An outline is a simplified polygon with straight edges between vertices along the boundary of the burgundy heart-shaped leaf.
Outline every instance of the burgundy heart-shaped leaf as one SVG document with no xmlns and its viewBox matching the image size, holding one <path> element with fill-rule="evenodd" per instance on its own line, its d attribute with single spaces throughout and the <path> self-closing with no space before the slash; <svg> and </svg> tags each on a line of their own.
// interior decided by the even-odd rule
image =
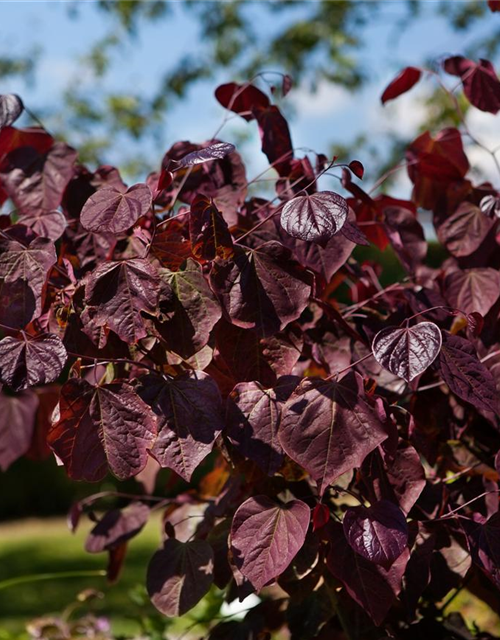
<svg viewBox="0 0 500 640">
<path fill-rule="evenodd" d="M 382 104 L 394 99 L 405 93 L 415 86 L 421 78 L 421 70 L 418 68 L 409 66 L 405 68 L 399 73 L 397 77 L 393 79 L 385 89 L 381 97 Z"/>
<path fill-rule="evenodd" d="M 67 226 L 67 222 L 63 213 L 57 210 L 47 211 L 48 212 L 39 211 L 35 211 L 19 217 L 19 223 L 25 225 L 31 229 L 39 236 L 55 241 L 59 239 L 63 234 Z"/>
<path fill-rule="evenodd" d="M 101 520 L 95 525 L 88 535 L 85 545 L 85 550 L 91 553 L 97 553 L 111 549 L 122 544 L 136 535 L 141 531 L 147 522 L 151 513 L 151 509 L 145 504 L 140 502 L 136 502 L 123 509 L 113 509 L 105 513 Z"/>
<path fill-rule="evenodd" d="M 478 268 L 473 269 L 458 270 L 447 276 L 445 283 L 445 293 L 451 305 L 457 308 L 466 314 L 477 312 L 485 317 L 500 296 L 500 271 L 490 268 Z"/>
<path fill-rule="evenodd" d="M 254 119 L 254 113 L 260 110 L 267 109 L 270 105 L 269 97 L 252 84 L 241 85 L 234 83 L 228 83 L 218 86 L 215 92 L 215 97 L 222 106 L 240 115 L 248 121 Z"/>
<path fill-rule="evenodd" d="M 148 593 L 154 606 L 163 614 L 170 617 L 181 616 L 195 606 L 208 591 L 213 581 L 213 569 L 214 555 L 211 545 L 204 540 L 194 540 L 190 542 L 181 542 L 173 538 L 168 538 L 165 542 L 163 547 L 154 554 L 148 566 L 146 581 Z"/>
<path fill-rule="evenodd" d="M 25 333 L 22 338 L 8 337 L 0 340 L 0 381 L 17 391 L 39 384 L 53 382 L 59 377 L 67 358 L 67 352 L 61 340 L 55 335 L 50 334 L 39 338 L 30 339 Z"/>
<path fill-rule="evenodd" d="M 31 444 L 35 423 L 35 419 L 39 403 L 38 396 L 30 389 L 14 395 L 0 391 L 0 469 L 5 472 L 12 463 L 27 452 Z"/>
<path fill-rule="evenodd" d="M 310 508 L 301 500 L 294 500 L 284 505 L 279 504 L 266 496 L 255 496 L 245 501 L 235 513 L 232 523 L 230 536 L 232 557 L 234 563 L 243 576 L 251 582 L 256 591 L 275 579 L 287 568 L 304 543 L 310 520 Z"/>
<path fill-rule="evenodd" d="M 288 234 L 301 240 L 314 242 L 323 245 L 341 229 L 347 219 L 348 207 L 346 200 L 340 195 L 330 191 L 324 191 L 316 193 L 298 196 L 287 202 L 282 209 L 280 221 L 282 226 Z"/>
<path fill-rule="evenodd" d="M 446 72 L 461 78 L 463 85 L 464 93 L 472 105 L 483 111 L 495 114 L 500 110 L 500 82 L 493 66 L 488 60 L 481 60 L 477 63 L 462 56 L 455 56 L 445 59 L 442 66 Z"/>
<path fill-rule="evenodd" d="M 484 364 L 478 359 L 473 344 L 467 339 L 444 332 L 443 337 L 443 342 L 439 360 L 439 367 L 441 375 L 450 388 L 457 396 L 473 405 L 480 410 L 498 412 L 498 394 L 493 376 Z"/>
<path fill-rule="evenodd" d="M 117 478 L 123 480 L 137 474 L 147 465 L 148 453 L 157 437 L 156 418 L 146 403 L 142 401 L 129 384 L 119 381 L 100 386 L 93 386 L 84 380 L 75 378 L 67 381 L 62 387 L 59 405 L 47 439 L 49 445 L 64 464 L 69 477 L 73 479 L 94 482 L 101 480 L 105 477 L 108 467 Z"/>
<path fill-rule="evenodd" d="M 24 107 L 22 100 L 17 94 L 4 94 L 0 96 L 0 129 L 4 127 L 10 126 L 16 121 L 23 111 Z"/>
<path fill-rule="evenodd" d="M 452 255 L 458 258 L 469 256 L 478 250 L 494 226 L 494 221 L 482 212 L 479 207 L 469 202 L 462 202 L 452 214 L 443 221 L 437 228 L 437 234 L 440 241 Z"/>
<path fill-rule="evenodd" d="M 88 199 L 83 207 L 80 218 L 82 226 L 89 231 L 107 232 L 116 234 L 124 232 L 131 228 L 141 216 L 146 215 L 152 206 L 152 195 L 149 187 L 145 184 L 139 183 L 122 192 L 113 186 L 107 186 L 98 190 Z"/>
<path fill-rule="evenodd" d="M 373 354 L 378 363 L 387 370 L 409 382 L 428 368 L 437 357 L 441 348 L 442 340 L 440 328 L 432 322 L 423 322 L 411 327 L 388 327 L 377 333 L 373 340 L 372 345 Z"/>
<path fill-rule="evenodd" d="M 231 153 L 235 150 L 235 146 L 229 143 L 219 142 L 188 154 L 179 160 L 177 161 L 176 168 L 191 166 L 222 158 Z"/>
<path fill-rule="evenodd" d="M 387 500 L 381 500 L 368 507 L 360 506 L 347 509 L 343 521 L 344 533 L 349 544 L 354 551 L 367 560 L 380 565 L 388 569 L 407 547 L 408 539 L 408 528 L 405 516 L 401 510 L 393 503 Z"/>
<path fill-rule="evenodd" d="M 365 397 L 362 378 L 356 373 L 350 372 L 338 382 L 315 379 L 304 379 L 283 407 L 279 436 L 282 447 L 289 456 L 308 471 L 318 485 L 320 494 L 338 477 L 344 473 L 360 466 L 367 455 L 387 438 L 387 433 L 376 410 L 370 406 Z"/>
</svg>

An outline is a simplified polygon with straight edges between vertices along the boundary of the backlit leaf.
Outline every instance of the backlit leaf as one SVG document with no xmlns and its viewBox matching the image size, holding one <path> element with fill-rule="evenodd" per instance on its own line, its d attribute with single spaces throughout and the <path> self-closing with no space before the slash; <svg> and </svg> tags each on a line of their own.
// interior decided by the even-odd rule
<svg viewBox="0 0 500 640">
<path fill-rule="evenodd" d="M 298 196 L 287 202 L 284 206 L 281 213 L 281 226 L 292 236 L 307 241 L 311 241 L 323 245 L 341 229 L 347 219 L 348 207 L 346 200 L 342 196 L 330 191 L 324 191 L 310 195 Z"/>
<path fill-rule="evenodd" d="M 388 327 L 377 333 L 372 343 L 373 354 L 378 363 L 395 375 L 401 377 L 408 383 L 426 370 L 438 356 L 442 344 L 441 332 L 435 323 L 428 322 L 422 322 L 412 327 Z"/>
<path fill-rule="evenodd" d="M 402 70 L 390 83 L 385 89 L 381 97 L 382 104 L 394 99 L 410 90 L 420 79 L 421 75 L 421 70 L 415 67 L 410 66 Z"/>
<path fill-rule="evenodd" d="M 263 109 L 267 109 L 270 105 L 269 99 L 265 94 L 252 84 L 240 85 L 233 83 L 228 83 L 219 86 L 215 92 L 215 97 L 222 106 L 240 115 L 248 121 L 254 119 L 254 112 Z"/>
<path fill-rule="evenodd" d="M 277 578 L 289 565 L 304 543 L 310 520 L 310 508 L 301 500 L 294 500 L 284 505 L 279 504 L 266 496 L 255 496 L 245 501 L 238 509 L 233 518 L 230 537 L 233 562 L 244 577 L 251 582 L 256 591 Z"/>
<path fill-rule="evenodd" d="M 455 56 L 446 59 L 443 63 L 444 70 L 450 74 L 461 78 L 463 85 L 464 93 L 472 105 L 483 111 L 495 114 L 500 110 L 500 82 L 492 64 L 487 60 L 480 59 L 478 64 L 462 56 Z"/>
<path fill-rule="evenodd" d="M 0 96 L 0 129 L 4 127 L 12 125 L 16 121 L 23 111 L 24 107 L 22 100 L 17 94 L 4 94 Z"/>
<path fill-rule="evenodd" d="M 193 254 L 196 258 L 206 260 L 213 260 L 217 257 L 223 259 L 227 259 L 233 255 L 233 241 L 226 222 L 212 200 L 204 195 L 197 195 L 192 203 L 189 219 L 189 230 Z"/>
<path fill-rule="evenodd" d="M 105 186 L 94 193 L 86 202 L 81 212 L 80 220 L 83 227 L 89 231 L 120 233 L 126 231 L 132 227 L 140 217 L 146 215 L 152 206 L 152 193 L 146 184 L 139 183 L 122 192 L 113 186 Z"/>
</svg>

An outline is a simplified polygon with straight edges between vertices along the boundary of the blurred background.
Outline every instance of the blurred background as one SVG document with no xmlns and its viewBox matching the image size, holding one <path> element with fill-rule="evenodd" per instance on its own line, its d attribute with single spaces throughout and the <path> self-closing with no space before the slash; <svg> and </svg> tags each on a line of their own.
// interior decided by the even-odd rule
<svg viewBox="0 0 500 640">
<path fill-rule="evenodd" d="M 125 180 L 142 180 L 159 165 L 164 152 L 177 140 L 201 142 L 214 136 L 226 114 L 213 95 L 218 84 L 231 81 L 245 82 L 265 70 L 255 83 L 265 90 L 282 82 L 277 72 L 289 74 L 295 83 L 291 92 L 278 102 L 290 124 L 294 146 L 340 157 L 340 162 L 358 158 L 366 168 L 365 182 L 369 185 L 400 159 L 404 148 L 419 132 L 459 124 L 449 100 L 431 77 L 395 102 L 382 106 L 379 98 L 385 86 L 407 64 L 438 70 L 441 58 L 455 54 L 488 59 L 498 66 L 500 54 L 500 13 L 491 13 L 486 1 L 393 0 L 263 1 L 120 0 L 0 2 L 0 93 L 17 93 L 49 131 L 81 151 L 80 159 L 92 169 L 102 163 L 118 165 Z M 44 462 L 22 458 L 0 473 L 0 581 L 43 572 L 103 570 L 107 559 L 83 553 L 84 528 L 72 538 L 63 519 L 73 501 L 96 491 L 117 489 L 111 478 L 100 486 L 71 483 L 44 447 Z M 102 577 L 24 584 L 0 591 L 0 638 L 22 637 L 27 619 L 65 608 L 89 584 L 106 592 L 106 611 L 124 621 L 126 606 L 154 629 L 165 623 L 157 620 L 138 583 L 143 583 L 146 563 L 159 541 L 159 522 L 133 542 L 123 580 L 115 587 L 107 588 Z M 237 117 L 227 122 L 218 137 L 237 146 L 247 165 L 249 179 L 267 167 L 256 128 Z M 498 119 L 463 104 L 468 125 L 478 139 L 492 148 L 500 145 Z M 491 157 L 471 141 L 467 151 L 473 172 L 496 183 L 497 175 Z M 410 184 L 403 170 L 386 183 L 394 197 L 409 195 Z M 473 606 L 476 618 L 490 615 L 468 601 L 457 606 Z M 210 602 L 191 615 L 206 617 Z M 34 124 L 26 113 L 18 125 Z M 457 79 L 451 77 L 444 81 L 453 89 Z M 120 490 L 136 491 L 134 482 Z M 496 628 L 497 618 L 488 623 Z"/>
</svg>

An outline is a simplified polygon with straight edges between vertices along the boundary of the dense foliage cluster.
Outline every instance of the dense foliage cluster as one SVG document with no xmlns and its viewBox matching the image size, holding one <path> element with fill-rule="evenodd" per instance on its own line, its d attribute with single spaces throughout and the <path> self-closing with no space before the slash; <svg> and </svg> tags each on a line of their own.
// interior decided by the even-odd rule
<svg viewBox="0 0 500 640">
<path fill-rule="evenodd" d="M 154 510 L 163 512 L 163 542 L 147 569 L 147 588 L 154 606 L 167 616 L 182 616 L 216 584 L 228 602 L 258 592 L 263 600 L 241 620 L 214 624 L 209 638 L 266 638 L 287 624 L 293 638 L 454 638 L 469 637 L 460 616 L 446 616 L 444 598 L 464 586 L 493 607 L 500 605 L 499 424 L 500 342 L 500 195 L 492 184 L 473 182 L 463 140 L 470 132 L 453 128 L 420 135 L 407 149 L 405 164 L 414 189 L 408 201 L 376 193 L 384 178 L 369 192 L 360 187 L 364 167 L 357 161 L 341 165 L 323 155 L 298 157 L 282 111 L 256 85 L 228 83 L 216 89 L 216 99 L 230 112 L 259 127 L 263 150 L 276 174 L 276 195 L 269 200 L 254 195 L 262 176 L 248 181 L 242 160 L 232 145 L 214 138 L 204 143 L 178 142 L 167 151 L 158 170 L 143 183 L 127 186 L 114 166 L 100 166 L 95 172 L 78 163 L 77 152 L 38 127 L 20 129 L 12 126 L 24 107 L 18 96 L 0 96 L 0 203 L 12 203 L 12 211 L 0 216 L 0 434 L 0 465 L 4 470 L 21 455 L 42 456 L 50 449 L 72 479 L 98 482 L 111 472 L 117 479 L 139 478 L 144 492 L 103 513 L 99 493 L 74 506 L 69 517 L 73 529 L 85 511 L 96 522 L 85 546 L 90 553 L 109 552 L 109 579 L 115 579 L 125 558 L 127 541 L 139 533 Z M 444 72 L 460 77 L 465 95 L 474 107 L 494 114 L 500 110 L 500 84 L 490 62 L 454 57 L 443 61 Z M 379 281 L 379 264 L 355 259 L 357 244 L 394 251 L 406 276 L 384 288 Z M 417 213 L 429 210 L 446 259 L 436 268 L 426 261 L 428 245 Z M 421 80 L 422 69 L 406 68 L 385 90 L 382 101 L 392 100 Z M 344 196 L 317 186 L 331 176 L 340 178 Z M 159 467 L 171 469 L 167 484 L 154 491 Z M 287 75 L 272 93 L 285 95 L 293 84 Z"/>
</svg>

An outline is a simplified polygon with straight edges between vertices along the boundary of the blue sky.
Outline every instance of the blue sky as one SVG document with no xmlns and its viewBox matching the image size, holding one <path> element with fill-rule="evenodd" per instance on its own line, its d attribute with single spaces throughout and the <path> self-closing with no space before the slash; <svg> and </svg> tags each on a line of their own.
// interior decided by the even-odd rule
<svg viewBox="0 0 500 640">
<path fill-rule="evenodd" d="M 384 145 L 384 135 L 392 132 L 411 139 L 424 113 L 416 99 L 425 95 L 425 82 L 411 95 L 385 107 L 381 107 L 379 98 L 383 87 L 404 65 L 421 63 L 425 59 L 436 59 L 444 54 L 461 53 L 467 41 L 478 35 L 478 28 L 465 38 L 450 29 L 445 18 L 436 17 L 434 2 L 425 2 L 421 17 L 403 31 L 398 25 L 405 13 L 403 1 L 386 0 L 378 18 L 364 30 L 365 42 L 361 57 L 371 79 L 363 91 L 353 95 L 334 85 L 321 83 L 313 95 L 307 86 L 296 87 L 288 96 L 283 108 L 291 114 L 290 121 L 294 146 L 306 146 L 326 153 L 329 143 L 348 143 L 360 132 L 368 129 L 375 144 Z M 68 3 L 39 0 L 28 2 L 0 2 L 0 53 L 23 54 L 38 46 L 42 50 L 35 83 L 30 84 L 17 80 L 0 87 L 0 93 L 17 92 L 36 113 L 43 112 L 45 107 L 62 105 L 61 95 L 68 82 L 76 81 L 91 91 L 99 91 L 99 84 L 94 78 L 78 75 L 78 58 L 84 55 L 93 43 L 107 33 L 111 24 L 108 18 L 89 2 L 79 2 L 78 19 L 71 19 Z M 137 37 L 130 39 L 116 51 L 111 72 L 106 78 L 107 88 L 122 90 L 131 87 L 144 93 L 152 93 L 166 70 L 188 53 L 202 55 L 198 24 L 193 14 L 173 1 L 171 14 L 153 24 L 147 22 L 140 27 Z M 198 142 L 210 137 L 224 117 L 224 111 L 212 97 L 216 81 L 199 82 L 189 93 L 188 98 L 168 111 L 162 140 L 142 140 L 139 149 L 160 159 L 166 149 L 176 140 L 187 139 Z M 244 154 L 250 165 L 250 175 L 266 167 L 266 161 L 260 152 L 256 129 L 242 121 L 233 120 L 220 136 L 227 141 L 237 140 L 240 134 L 250 132 L 250 141 L 245 145 Z M 248 2 L 247 9 L 259 26 L 259 33 L 264 39 L 295 15 L 307 15 L 308 3 L 298 2 L 290 15 L 283 13 L 274 15 L 271 21 L 259 2 Z M 498 129 L 494 116 L 479 119 L 480 133 L 489 136 L 489 128 Z M 116 149 L 108 160 L 117 162 L 120 150 Z M 233 79 L 222 72 L 217 80 L 223 82 Z M 500 14 L 491 14 L 490 19 L 500 21 Z"/>
</svg>

